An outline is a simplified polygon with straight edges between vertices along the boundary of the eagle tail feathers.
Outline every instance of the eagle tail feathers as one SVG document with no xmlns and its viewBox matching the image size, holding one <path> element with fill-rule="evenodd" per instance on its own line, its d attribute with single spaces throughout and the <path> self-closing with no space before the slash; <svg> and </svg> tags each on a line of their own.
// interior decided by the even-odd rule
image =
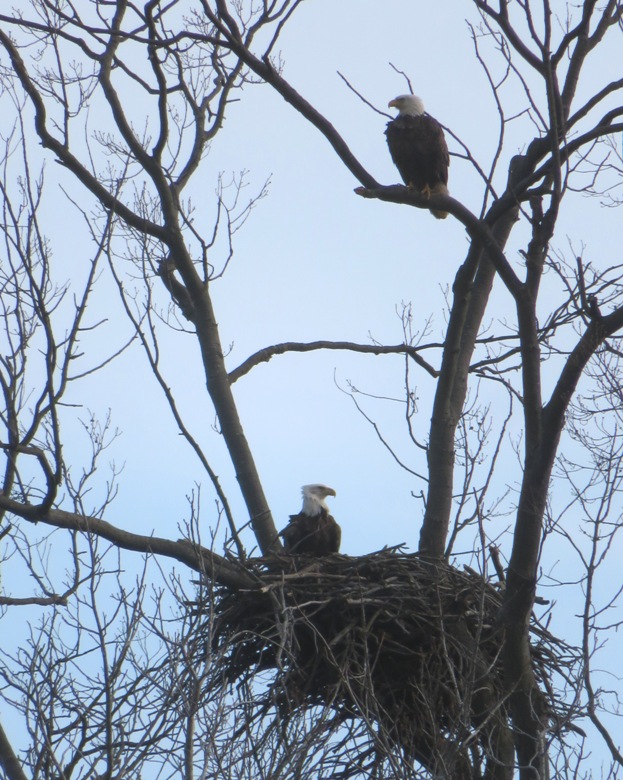
<svg viewBox="0 0 623 780">
<path fill-rule="evenodd" d="M 445 196 L 449 196 L 449 191 L 446 185 L 441 182 L 438 182 L 431 187 L 429 191 L 431 196 L 441 195 Z M 444 219 L 448 217 L 449 212 L 445 211 L 431 209 L 431 213 L 438 219 Z"/>
</svg>

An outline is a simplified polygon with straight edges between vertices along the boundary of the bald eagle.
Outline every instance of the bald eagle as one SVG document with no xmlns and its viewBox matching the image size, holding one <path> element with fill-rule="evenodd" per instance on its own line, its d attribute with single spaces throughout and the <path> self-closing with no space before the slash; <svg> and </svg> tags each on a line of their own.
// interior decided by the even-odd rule
<svg viewBox="0 0 623 780">
<path fill-rule="evenodd" d="M 329 509 L 325 501 L 326 496 L 336 496 L 335 490 L 322 484 L 310 484 L 302 487 L 303 505 L 299 514 L 291 515 L 288 525 L 280 532 L 287 552 L 293 554 L 321 556 L 339 551 L 341 539 L 341 528 L 329 513 Z"/>
<path fill-rule="evenodd" d="M 399 96 L 389 102 L 388 107 L 398 108 L 398 116 L 387 124 L 385 134 L 392 159 L 398 169 L 405 184 L 427 196 L 449 194 L 447 189 L 449 158 L 448 148 L 442 128 L 438 121 L 425 112 L 423 102 L 418 96 L 408 94 Z M 448 212 L 436 210 L 432 210 L 433 215 L 439 219 L 447 218 Z"/>
</svg>

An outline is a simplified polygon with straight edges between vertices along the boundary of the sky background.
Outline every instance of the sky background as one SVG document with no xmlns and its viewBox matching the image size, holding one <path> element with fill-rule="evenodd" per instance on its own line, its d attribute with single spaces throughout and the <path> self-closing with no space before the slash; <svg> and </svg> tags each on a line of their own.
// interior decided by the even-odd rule
<svg viewBox="0 0 623 780">
<path fill-rule="evenodd" d="M 224 276 L 211 286 L 224 346 L 232 346 L 227 365 L 232 369 L 260 347 L 284 341 L 345 340 L 360 343 L 400 343 L 403 339 L 400 315 L 403 304 L 413 303 L 416 331 L 433 315 L 431 338 L 437 339 L 444 324 L 444 294 L 468 245 L 463 228 L 450 219 L 440 223 L 426 212 L 363 200 L 352 193 L 358 182 L 345 170 L 323 137 L 266 85 L 247 88 L 231 109 L 190 189 L 197 224 L 211 230 L 218 175 L 225 180 L 244 171 L 250 195 L 270 180 L 268 191 L 235 238 L 235 254 Z M 406 442 L 403 405 L 404 359 L 331 352 L 276 357 L 236 382 L 235 397 L 279 528 L 300 507 L 300 485 L 320 480 L 336 488 L 338 495 L 331 505 L 344 530 L 343 549 L 352 555 L 403 542 L 416 548 L 421 508 L 410 496 L 424 487 L 396 465 L 344 391 L 351 383 L 362 392 L 399 399 L 369 407 L 411 466 L 422 472 L 423 458 Z M 284 32 L 281 48 L 286 79 L 332 121 L 369 171 L 385 184 L 398 181 L 383 135 L 387 118 L 371 112 L 341 81 L 338 70 L 375 106 L 388 113 L 387 102 L 408 88 L 389 63 L 407 72 L 432 113 L 448 126 L 460 125 L 472 102 L 462 83 L 457 85 L 450 59 L 438 68 L 439 48 L 416 15 L 417 47 L 404 19 L 414 15 L 406 3 L 394 3 L 381 14 L 373 4 L 303 5 Z M 177 435 L 138 345 L 110 369 L 75 388 L 76 398 L 99 415 L 110 405 L 113 423 L 124 432 L 109 453 L 125 467 L 115 513 L 131 515 L 140 528 L 167 536 L 186 510 L 185 495 L 202 475 L 192 454 Z M 213 423 L 194 336 L 163 332 L 163 355 L 168 377 L 195 431 L 202 439 L 237 512 L 244 512 L 220 441 L 205 429 Z M 445 28 L 456 44 L 446 49 L 478 78 L 466 24 L 453 3 L 439 3 L 426 10 L 426 28 Z M 107 298 L 96 311 L 109 317 L 101 343 L 108 344 L 130 332 L 115 303 Z M 433 381 L 423 373 L 415 379 L 422 398 L 420 434 L 426 436 Z M 462 161 L 453 160 L 450 173 L 452 194 L 464 199 L 469 185 L 461 182 Z M 65 234 L 63 219 L 56 252 L 76 262 L 74 236 Z M 479 129 L 460 127 L 467 143 L 481 143 Z M 170 489 L 165 496 L 140 487 L 153 481 Z M 69 204 L 61 205 L 68 219 L 80 221 Z M 134 517 L 137 488 L 145 511 Z M 92 111 L 89 122 L 95 128 L 102 119 Z M 131 387 L 116 377 L 132 373 Z M 156 288 L 160 304 L 166 305 L 166 293 Z M 212 260 L 218 268 L 223 254 Z"/>
<path fill-rule="evenodd" d="M 197 224 L 211 230 L 217 180 L 246 171 L 247 192 L 254 195 L 270 179 L 269 190 L 235 238 L 235 254 L 222 279 L 213 282 L 212 292 L 230 369 L 261 347 L 282 341 L 345 340 L 361 343 L 399 343 L 403 338 L 400 314 L 403 304 L 412 304 L 414 331 L 431 330 L 427 340 L 437 340 L 445 327 L 444 299 L 468 245 L 465 229 L 453 220 L 437 221 L 424 211 L 359 198 L 352 192 L 357 183 L 336 157 L 324 138 L 267 85 L 247 88 L 230 112 L 190 190 Z M 356 554 L 405 541 L 412 550 L 417 544 L 421 507 L 410 495 L 421 491 L 422 483 L 396 465 L 344 391 L 352 383 L 360 392 L 403 400 L 404 358 L 329 352 L 275 357 L 235 383 L 235 396 L 278 526 L 299 506 L 299 485 L 322 480 L 339 493 L 331 505 L 344 528 L 344 552 Z M 485 171 L 490 165 L 499 127 L 496 108 L 483 70 L 475 58 L 466 12 L 470 5 L 453 2 L 430 3 L 416 11 L 411 4 L 394 2 L 379 11 L 374 3 L 304 4 L 286 27 L 281 43 L 285 77 L 336 126 L 365 167 L 383 184 L 398 181 L 383 135 L 386 118 L 372 112 L 344 85 L 338 71 L 377 108 L 387 112 L 387 101 L 407 88 L 390 64 L 406 73 L 431 113 L 462 138 Z M 124 431 L 114 451 L 126 467 L 116 511 L 133 513 L 136 486 L 155 480 L 173 488 L 166 496 L 141 493 L 141 502 L 154 503 L 136 522 L 163 535 L 184 509 L 186 492 L 200 476 L 193 456 L 177 437 L 137 346 L 103 375 L 94 377 L 86 397 L 99 411 L 110 402 L 114 422 Z M 194 430 L 202 439 L 237 513 L 243 512 L 226 456 L 207 426 L 213 424 L 194 337 L 163 332 L 163 352 L 168 378 Z M 610 242 L 600 223 L 599 201 L 577 196 L 553 244 L 568 255 L 568 243 L 597 262 L 612 263 Z M 424 459 L 407 439 L 401 402 L 372 402 L 366 407 L 411 469 L 423 473 Z M 453 156 L 450 171 L 450 192 L 477 214 L 480 210 L 484 188 L 469 162 Z M 434 381 L 411 365 L 419 399 L 416 429 L 422 441 L 427 435 Z M 532 138 L 533 127 L 520 117 L 508 130 L 497 181 L 504 181 L 508 160 Z M 490 316 L 514 322 L 510 296 L 499 288 L 491 301 Z M 511 112 L 520 112 L 526 104 L 516 82 L 503 87 Z M 509 246 L 508 258 L 516 264 L 527 233 L 521 226 Z M 128 331 L 117 308 L 107 331 Z M 133 375 L 131 390 L 116 378 L 120 369 Z M 556 297 L 563 293 L 559 281 L 546 279 Z M 493 73 L 500 69 L 484 41 Z M 224 256 L 217 251 L 211 259 L 218 268 Z M 166 305 L 166 294 L 157 288 L 157 300 Z M 85 385 L 76 390 L 84 404 Z"/>
<path fill-rule="evenodd" d="M 352 192 L 358 183 L 340 162 L 324 138 L 267 85 L 253 85 L 238 95 L 187 193 L 193 203 L 195 226 L 211 233 L 217 183 L 245 173 L 246 193 L 253 197 L 269 181 L 267 192 L 235 237 L 233 257 L 223 277 L 212 283 L 212 293 L 230 370 L 263 346 L 286 341 L 339 340 L 393 344 L 403 341 L 401 311 L 410 304 L 414 333 L 429 332 L 424 341 L 438 341 L 445 327 L 445 296 L 469 244 L 463 227 L 451 218 L 440 222 L 425 211 L 360 198 Z M 364 407 L 410 470 L 425 473 L 423 453 L 410 443 L 404 421 L 404 357 L 321 352 L 278 356 L 235 383 L 235 396 L 278 528 L 300 507 L 300 485 L 321 480 L 337 490 L 332 510 L 343 527 L 343 551 L 354 555 L 403 542 L 416 549 L 422 508 L 412 495 L 424 489 L 422 481 L 398 466 L 346 393 L 351 385 L 363 393 L 397 401 L 367 401 Z M 499 117 L 484 69 L 476 60 L 470 26 L 479 24 L 469 2 L 387 3 L 311 3 L 303 4 L 283 31 L 279 51 L 284 63 L 283 76 L 333 123 L 365 167 L 383 184 L 399 181 L 383 136 L 387 118 L 372 111 L 344 84 L 339 72 L 374 106 L 388 114 L 387 101 L 408 90 L 404 79 L 392 66 L 406 73 L 429 112 L 460 137 L 486 172 L 498 141 Z M 198 461 L 178 435 L 138 344 L 111 366 L 74 386 L 71 399 L 102 420 L 110 407 L 112 424 L 122 432 L 106 454 L 124 469 L 111 521 L 168 537 L 187 514 L 187 496 L 203 478 Z M 245 513 L 222 441 L 212 433 L 213 412 L 208 401 L 194 336 L 160 328 L 162 363 L 188 425 L 201 441 L 239 519 Z M 81 278 L 91 251 L 82 217 L 59 188 L 83 203 L 84 192 L 44 154 L 49 181 L 45 213 L 59 280 Z M 583 253 L 592 263 L 614 263 L 610 237 L 612 213 L 593 198 L 570 196 L 552 247 L 568 255 Z M 108 320 L 100 330 L 84 336 L 85 364 L 92 366 L 103 352 L 122 343 L 132 333 L 108 274 L 104 272 L 93 302 L 91 321 Z M 508 127 L 495 183 L 504 184 L 509 158 L 524 149 L 535 129 L 522 112 L 526 102 L 516 79 L 509 77 L 500 89 L 509 113 L 520 115 Z M 483 184 L 470 162 L 452 155 L 449 184 L 451 193 L 477 214 L 482 206 Z M 428 431 L 434 380 L 411 364 L 410 373 L 419 399 L 414 432 L 424 442 Z M 486 322 L 515 322 L 510 296 L 497 284 Z M 107 109 L 94 100 L 87 119 L 90 134 L 108 125 Z M 508 246 L 509 261 L 519 265 L 528 232 L 520 225 Z M 492 74 L 499 80 L 502 68 L 489 38 L 478 42 Z M 543 315 L 563 292 L 559 280 L 546 277 Z M 136 121 L 153 110 L 153 105 L 133 99 L 128 105 Z M 209 258 L 218 269 L 226 256 L 219 244 Z M 602 80 L 599 67 L 590 65 L 596 81 L 580 88 L 584 94 Z M 211 521 L 211 490 L 204 495 L 205 524 Z M 167 293 L 156 284 L 156 304 L 166 309 Z M 126 288 L 142 290 L 127 266 Z M 501 397 L 492 417 L 505 414 L 508 399 Z M 64 422 L 68 431 L 77 423 L 74 409 Z M 463 153 L 455 141 L 449 140 L 450 152 Z"/>
<path fill-rule="evenodd" d="M 196 225 L 210 233 L 217 181 L 246 171 L 247 193 L 254 194 L 270 179 L 268 191 L 235 237 L 235 253 L 223 277 L 212 284 L 212 293 L 230 370 L 261 347 L 285 341 L 340 340 L 397 344 L 403 340 L 400 312 L 406 303 L 412 306 L 414 332 L 430 331 L 425 341 L 438 341 L 445 326 L 444 298 L 469 245 L 464 229 L 452 217 L 438 222 L 426 211 L 359 198 L 352 191 L 358 185 L 322 136 L 268 86 L 256 84 L 239 95 L 190 188 Z M 363 399 L 365 408 L 411 471 L 425 474 L 425 456 L 409 440 L 404 419 L 404 357 L 323 352 L 275 357 L 238 381 L 233 392 L 278 528 L 300 507 L 300 485 L 323 481 L 338 492 L 329 504 L 342 529 L 342 551 L 353 556 L 404 542 L 411 552 L 417 548 L 423 505 L 415 497 L 426 487 L 416 475 L 400 468 L 345 392 L 352 385 L 363 393 L 389 400 Z M 280 48 L 287 80 L 334 124 L 365 168 L 383 185 L 399 182 L 382 135 L 387 118 L 371 111 L 345 84 L 338 71 L 373 105 L 385 112 L 388 101 L 409 89 L 392 65 L 406 73 L 431 114 L 461 137 L 483 169 L 488 171 L 498 137 L 498 115 L 485 72 L 476 60 L 469 24 L 479 24 L 470 2 L 304 2 L 283 32 Z M 178 526 L 188 518 L 188 496 L 203 483 L 201 519 L 206 535 L 215 515 L 213 493 L 193 453 L 178 433 L 140 347 L 136 344 L 104 370 L 74 385 L 66 399 L 79 406 L 65 412 L 66 457 L 78 469 L 90 450 L 80 424 L 92 412 L 102 420 L 110 408 L 112 423 L 121 432 L 105 455 L 123 470 L 118 496 L 105 519 L 129 530 L 178 539 Z M 222 441 L 213 431 L 214 414 L 205 391 L 203 373 L 194 336 L 161 328 L 162 365 L 187 423 L 202 444 L 241 524 L 247 518 Z M 82 218 L 62 190 L 81 200 L 84 195 L 70 177 L 34 146 L 34 158 L 45 159 L 49 183 L 44 214 L 59 279 L 80 280 L 91 252 Z M 572 257 L 578 252 L 597 266 L 620 262 L 620 247 L 612 240 L 614 215 L 597 200 L 580 195 L 570 196 L 552 247 Z M 101 329 L 84 336 L 85 365 L 123 342 L 132 333 L 108 274 L 104 272 L 93 302 L 92 322 L 107 318 Z M 482 205 L 483 185 L 467 160 L 451 157 L 449 191 L 477 215 Z M 496 182 L 503 185 L 510 158 L 524 149 L 536 130 L 524 115 L 509 126 Z M 428 431 L 434 381 L 411 365 L 419 409 L 414 421 L 416 435 L 424 442 Z M 579 95 L 593 92 L 616 52 L 607 46 L 588 70 Z M 487 319 L 515 322 L 510 296 L 497 284 Z M 491 403 L 493 432 L 500 426 L 508 404 L 506 396 L 481 387 L 481 400 Z M 496 481 L 496 492 L 517 488 L 521 473 L 509 448 L 507 465 Z M 510 113 L 520 114 L 526 103 L 516 80 L 510 77 L 501 89 Z M 544 309 L 552 308 L 564 290 L 551 274 L 545 280 Z M 509 260 L 518 265 L 526 230 L 520 227 L 508 247 Z M 486 531 L 496 540 L 512 522 L 511 514 L 494 519 Z M 109 119 L 95 102 L 89 113 L 89 128 L 105 126 Z M 490 41 L 481 41 L 493 74 L 502 73 Z M 156 285 L 157 304 L 167 307 L 167 293 Z M 217 250 L 211 260 L 218 268 L 224 257 Z M 152 108 L 132 103 L 137 115 Z M 509 553 L 509 537 L 501 540 L 503 554 Z M 450 152 L 461 152 L 456 142 L 449 140 Z M 548 567 L 559 554 L 553 544 Z"/>
</svg>

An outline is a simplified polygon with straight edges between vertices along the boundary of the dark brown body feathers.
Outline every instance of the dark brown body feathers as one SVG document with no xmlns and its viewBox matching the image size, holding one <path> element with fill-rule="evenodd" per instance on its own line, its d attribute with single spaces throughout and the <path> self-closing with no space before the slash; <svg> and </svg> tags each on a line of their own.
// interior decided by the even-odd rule
<svg viewBox="0 0 623 780">
<path fill-rule="evenodd" d="M 302 513 L 291 515 L 289 523 L 280 533 L 282 537 L 286 551 L 291 554 L 321 556 L 338 552 L 341 540 L 341 528 L 330 514 L 323 510 L 315 516 L 310 516 Z"/>
<path fill-rule="evenodd" d="M 425 113 L 417 116 L 402 114 L 388 123 L 385 132 L 390 153 L 393 161 L 399 171 L 404 183 L 427 195 L 447 194 L 449 153 L 442 127 L 433 117 Z"/>
</svg>

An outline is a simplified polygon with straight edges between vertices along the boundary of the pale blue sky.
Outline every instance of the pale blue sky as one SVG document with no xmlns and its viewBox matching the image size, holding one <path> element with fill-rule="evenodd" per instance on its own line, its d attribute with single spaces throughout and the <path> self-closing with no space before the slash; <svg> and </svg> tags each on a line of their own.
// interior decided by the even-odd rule
<svg viewBox="0 0 623 780">
<path fill-rule="evenodd" d="M 258 348 L 280 341 L 325 339 L 397 343 L 403 338 L 397 307 L 412 301 L 415 330 L 423 328 L 432 314 L 431 340 L 437 340 L 444 327 L 443 292 L 451 283 L 468 244 L 464 229 L 452 217 L 441 223 L 424 211 L 361 199 L 352 193 L 356 183 L 326 141 L 267 85 L 248 88 L 230 110 L 224 126 L 188 191 L 195 205 L 195 225 L 210 232 L 217 175 L 246 170 L 251 194 L 270 178 L 269 191 L 235 239 L 235 255 L 223 278 L 212 285 L 224 345 L 233 345 L 228 365 L 233 368 Z M 383 133 L 386 120 L 361 103 L 338 76 L 338 70 L 371 102 L 386 112 L 387 101 L 407 88 L 388 63 L 407 72 L 428 110 L 463 139 L 487 171 L 498 132 L 497 112 L 484 73 L 475 59 L 466 17 L 477 23 L 469 4 L 391 2 L 379 13 L 377 2 L 305 3 L 287 26 L 281 45 L 285 77 L 335 125 L 369 171 L 383 184 L 399 181 L 388 154 Z M 345 388 L 350 380 L 362 392 L 400 398 L 403 385 L 404 359 L 331 353 L 279 356 L 240 380 L 234 390 L 278 526 L 298 507 L 300 484 L 324 480 L 338 490 L 333 509 L 344 528 L 343 550 L 353 554 L 404 541 L 414 549 L 419 531 L 420 506 L 410 496 L 424 485 L 397 467 L 336 383 Z M 138 346 L 109 369 L 76 388 L 77 399 L 100 413 L 111 404 L 114 422 L 124 431 L 109 454 L 125 465 L 121 492 L 109 519 L 129 517 L 142 528 L 166 536 L 186 510 L 185 495 L 202 475 L 194 458 L 176 434 Z M 245 516 L 221 441 L 211 433 L 212 418 L 193 336 L 162 332 L 167 377 L 205 447 L 239 516 Z M 554 245 L 567 251 L 567 234 L 576 247 L 582 240 L 588 255 L 609 250 L 596 201 L 578 196 L 569 216 L 563 215 Z M 424 471 L 424 456 L 407 442 L 401 404 L 375 402 L 368 408 L 411 468 Z M 484 188 L 470 164 L 453 156 L 449 184 L 452 194 L 478 213 Z M 434 382 L 412 366 L 420 400 L 415 432 L 423 440 L 427 435 Z M 529 121 L 520 119 L 509 127 L 498 179 L 502 183 L 509 160 L 532 136 Z M 108 294 L 100 297 L 97 311 L 110 317 L 104 343 L 129 332 L 116 301 L 111 309 Z M 514 320 L 509 294 L 500 288 L 494 295 L 491 312 Z M 57 258 L 66 253 L 71 274 L 77 260 L 72 238 L 55 235 Z M 513 80 L 503 90 L 512 112 L 523 109 L 523 97 Z M 507 254 L 515 262 L 527 234 L 520 226 Z M 48 170 L 66 186 L 71 179 L 48 163 Z M 63 220 L 78 220 L 69 204 L 62 204 Z M 98 128 L 107 118 L 91 111 L 90 125 Z M 165 495 L 143 488 L 153 483 L 166 486 Z M 120 373 L 133 377 L 129 385 L 119 379 Z M 142 511 L 135 518 L 137 490 Z M 135 116 L 141 116 L 141 105 L 131 105 Z M 552 279 L 553 295 L 560 293 L 558 282 Z M 57 210 L 60 195 L 51 193 Z"/>
<path fill-rule="evenodd" d="M 249 194 L 271 178 L 269 191 L 235 239 L 235 255 L 224 277 L 212 285 L 223 345 L 233 345 L 227 364 L 232 369 L 254 351 L 275 342 L 324 339 L 399 343 L 403 336 L 396 308 L 412 301 L 414 330 L 422 329 L 432 314 L 430 340 L 438 340 L 444 326 L 444 290 L 450 286 L 468 245 L 464 229 L 452 217 L 438 222 L 428 212 L 359 198 L 352 192 L 357 183 L 319 133 L 267 86 L 253 86 L 231 107 L 224 126 L 189 190 L 195 206 L 195 224 L 210 233 L 217 174 L 248 170 Z M 430 113 L 461 136 L 486 171 L 499 133 L 497 113 L 484 73 L 476 61 L 466 19 L 478 23 L 470 3 L 352 0 L 304 3 L 285 30 L 280 47 L 288 80 L 336 126 L 364 166 L 384 185 L 400 181 L 384 144 L 385 119 L 363 105 L 338 76 L 338 70 L 379 109 L 408 88 L 389 63 L 406 72 Z M 343 552 L 354 555 L 405 542 L 412 551 L 417 545 L 422 505 L 411 496 L 425 486 L 397 466 L 339 386 L 352 382 L 362 392 L 402 399 L 404 358 L 327 353 L 278 356 L 234 385 L 240 412 L 278 528 L 300 507 L 300 485 L 321 480 L 338 491 L 330 506 L 343 529 Z M 105 519 L 128 529 L 178 538 L 177 525 L 188 516 L 187 496 L 199 481 L 205 484 L 201 519 L 207 528 L 214 515 L 212 493 L 196 459 L 177 433 L 139 347 L 133 347 L 113 365 L 77 386 L 67 397 L 103 417 L 111 406 L 113 425 L 124 431 L 107 453 L 118 464 L 125 463 L 119 495 Z M 215 468 L 241 523 L 247 519 L 224 447 L 211 428 L 215 418 L 206 394 L 195 338 L 161 329 L 163 362 L 182 411 Z M 620 262 L 620 238 L 612 239 L 615 215 L 594 200 L 578 195 L 568 198 L 553 247 L 567 253 L 569 245 L 600 267 Z M 79 274 L 84 253 L 89 252 L 78 215 L 55 186 L 45 207 L 60 279 Z M 121 343 L 130 331 L 112 287 L 106 280 L 96 296 L 93 321 L 105 316 L 109 321 L 101 333 L 85 336 L 86 364 L 93 364 L 88 350 Z M 366 407 L 411 469 L 425 472 L 425 456 L 408 442 L 401 403 L 369 402 Z M 449 192 L 478 214 L 484 188 L 468 162 L 454 157 L 450 169 Z M 434 381 L 413 366 L 410 371 L 419 396 L 415 435 L 426 440 Z M 509 159 L 531 140 L 534 129 L 525 117 L 510 125 L 500 164 L 498 183 L 503 182 Z M 606 47 L 579 90 L 582 96 L 600 85 L 617 52 Z M 86 450 L 71 408 L 64 422 L 69 462 Z M 488 315 L 515 320 L 510 297 L 498 283 Z M 47 156 L 48 175 L 82 201 L 85 193 Z M 524 109 L 524 101 L 515 79 L 502 88 L 511 113 Z M 517 486 L 521 475 L 511 453 L 496 487 Z M 510 261 L 518 263 L 527 232 L 521 227 L 507 249 Z M 486 388 L 482 399 L 492 399 L 495 422 L 506 411 L 507 399 Z M 549 275 L 545 281 L 547 307 L 562 294 L 560 283 Z M 493 539 L 512 522 L 512 515 L 495 521 L 488 530 Z M 88 120 L 93 128 L 109 121 L 94 108 Z M 156 287 L 161 305 L 166 305 L 166 292 Z"/>
</svg>

